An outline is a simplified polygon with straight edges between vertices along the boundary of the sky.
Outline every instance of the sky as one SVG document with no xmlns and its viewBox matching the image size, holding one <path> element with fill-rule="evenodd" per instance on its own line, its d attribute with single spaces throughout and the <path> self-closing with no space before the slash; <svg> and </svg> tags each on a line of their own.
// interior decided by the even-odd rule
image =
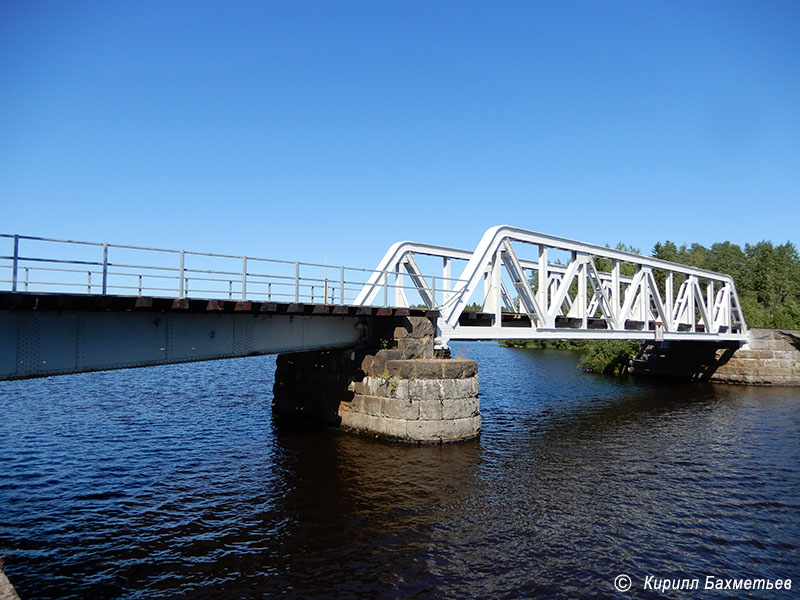
<svg viewBox="0 0 800 600">
<path fill-rule="evenodd" d="M 489 226 L 504 224 L 599 244 L 627 243 L 649 253 L 655 242 L 800 242 L 800 4 L 791 1 L 739 2 L 421 2 L 405 1 L 269 2 L 0 0 L 0 232 L 216 252 L 373 267 L 393 241 L 408 240 L 472 249 Z"/>
</svg>

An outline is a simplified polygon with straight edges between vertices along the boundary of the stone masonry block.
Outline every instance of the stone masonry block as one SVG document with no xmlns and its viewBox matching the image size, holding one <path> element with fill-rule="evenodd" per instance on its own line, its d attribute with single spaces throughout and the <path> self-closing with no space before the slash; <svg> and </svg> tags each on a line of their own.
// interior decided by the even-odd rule
<svg viewBox="0 0 800 600">
<path fill-rule="evenodd" d="M 414 379 L 409 381 L 408 394 L 409 398 L 413 400 L 441 400 L 443 396 L 442 391 L 441 380 L 427 379 Z"/>
<path fill-rule="evenodd" d="M 399 326 L 394 329 L 393 336 L 394 340 L 402 340 L 410 336 L 411 332 L 411 325 L 412 324 L 408 323 L 403 326 Z"/>
<path fill-rule="evenodd" d="M 479 402 L 477 397 L 469 398 L 447 399 L 442 400 L 442 419 L 449 420 L 471 417 L 479 413 Z"/>
<path fill-rule="evenodd" d="M 381 405 L 381 414 L 387 418 L 412 420 L 419 418 L 419 403 L 414 401 L 400 398 L 383 398 Z"/>
<path fill-rule="evenodd" d="M 477 381 L 477 376 L 465 379 L 459 379 L 453 380 L 453 391 L 449 398 L 465 398 L 477 396 L 477 392 L 475 384 Z"/>
<path fill-rule="evenodd" d="M 415 370 L 415 376 L 419 379 L 440 379 L 442 376 L 442 363 L 447 361 L 449 359 L 433 359 L 431 360 L 424 360 L 416 361 Z"/>
<path fill-rule="evenodd" d="M 408 421 L 405 419 L 383 418 L 380 427 L 381 431 L 386 437 L 404 440 L 408 439 L 407 425 Z"/>
<path fill-rule="evenodd" d="M 363 431 L 366 427 L 367 419 L 368 415 L 355 411 L 348 411 L 340 414 L 341 421 L 340 426 L 343 429 L 349 429 L 359 431 Z"/>
<path fill-rule="evenodd" d="M 443 379 L 440 381 L 441 385 L 441 399 L 450 398 L 454 398 L 458 397 L 455 382 L 458 380 L 450 379 Z"/>
<path fill-rule="evenodd" d="M 387 369 L 390 375 L 399 379 L 404 379 L 406 380 L 414 378 L 416 365 L 416 361 L 403 359 L 404 360 L 393 360 L 387 361 Z"/>
<path fill-rule="evenodd" d="M 394 392 L 394 397 L 399 398 L 406 399 L 410 399 L 409 390 L 409 379 L 396 379 L 396 388 Z"/>
<path fill-rule="evenodd" d="M 407 421 L 407 432 L 408 438 L 415 441 L 434 442 L 442 441 L 442 437 L 450 435 L 449 431 L 450 427 L 445 428 L 445 422 L 441 421 L 421 420 Z"/>
<path fill-rule="evenodd" d="M 474 360 L 454 358 L 442 361 L 442 374 L 443 378 L 456 379 L 472 377 L 477 373 L 477 364 Z"/>
<path fill-rule="evenodd" d="M 419 419 L 424 420 L 434 420 L 438 421 L 442 420 L 443 409 L 442 404 L 442 400 L 434 400 L 422 399 L 414 401 L 419 405 Z"/>
<path fill-rule="evenodd" d="M 378 416 L 382 416 L 382 398 L 378 396 L 358 396 L 361 400 L 360 406 L 363 413 Z"/>
<path fill-rule="evenodd" d="M 369 374 L 372 369 L 374 361 L 374 356 L 366 355 L 362 361 L 361 365 L 361 369 L 365 374 Z"/>
<path fill-rule="evenodd" d="M 432 338 L 428 336 L 421 338 L 407 338 L 397 341 L 398 348 L 405 352 L 407 358 L 413 358 L 428 359 L 433 357 L 433 348 L 434 344 Z"/>
<path fill-rule="evenodd" d="M 409 336 L 410 337 L 422 338 L 427 336 L 432 338 L 435 334 L 435 329 L 432 321 L 425 317 L 411 317 L 407 317 L 407 318 L 411 326 L 411 332 Z"/>
<path fill-rule="evenodd" d="M 447 426 L 445 429 L 446 436 L 443 440 L 448 440 L 465 439 L 476 436 L 480 432 L 481 426 L 481 419 L 480 415 L 470 417 L 446 421 Z"/>
<path fill-rule="evenodd" d="M 406 338 L 397 341 L 397 348 L 404 351 L 407 358 L 422 358 L 425 353 L 425 344 L 422 339 Z"/>
</svg>

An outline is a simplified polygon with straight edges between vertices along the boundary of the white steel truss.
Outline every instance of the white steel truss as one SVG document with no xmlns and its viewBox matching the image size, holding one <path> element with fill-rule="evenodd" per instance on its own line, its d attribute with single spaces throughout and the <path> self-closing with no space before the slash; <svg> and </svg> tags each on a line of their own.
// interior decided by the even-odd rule
<svg viewBox="0 0 800 600">
<path fill-rule="evenodd" d="M 406 290 L 415 290 L 425 306 L 439 311 L 437 344 L 444 348 L 450 340 L 530 339 L 643 339 L 718 341 L 744 340 L 747 328 L 733 279 L 726 275 L 609 248 L 503 225 L 488 229 L 473 252 L 426 244 L 399 242 L 391 247 L 357 297 L 355 304 L 372 304 L 382 291 L 386 299 L 392 287 L 396 306 L 409 306 Z M 422 256 L 442 258 L 442 276 L 423 274 L 415 257 Z M 481 285 L 484 291 L 479 297 L 480 313 L 465 310 Z M 538 252 L 535 259 L 521 259 L 515 247 L 525 246 Z M 453 262 L 466 263 L 458 277 L 452 275 Z M 555 253 L 569 258 L 564 261 L 550 261 Z M 411 281 L 411 286 L 403 284 L 406 273 Z"/>
</svg>

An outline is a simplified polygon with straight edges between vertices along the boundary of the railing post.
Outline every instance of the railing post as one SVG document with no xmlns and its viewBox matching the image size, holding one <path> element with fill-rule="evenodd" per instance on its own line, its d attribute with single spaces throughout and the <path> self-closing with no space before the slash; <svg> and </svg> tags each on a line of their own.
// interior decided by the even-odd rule
<svg viewBox="0 0 800 600">
<path fill-rule="evenodd" d="M 229 280 L 229 300 L 232 300 L 232 282 L 233 281 Z"/>
<path fill-rule="evenodd" d="M 343 305 L 345 300 L 344 295 L 344 266 L 340 266 L 340 304 L 342 304 Z"/>
<path fill-rule="evenodd" d="M 29 282 L 29 267 L 24 267 L 25 272 L 24 289 L 25 292 L 28 292 Z"/>
<path fill-rule="evenodd" d="M 141 296 L 142 296 L 142 291 L 143 279 L 142 275 L 138 275 L 138 295 Z"/>
<path fill-rule="evenodd" d="M 243 262 L 242 273 L 242 301 L 246 300 L 247 284 L 247 256 L 242 257 Z"/>
<path fill-rule="evenodd" d="M 383 305 L 388 307 L 388 272 L 384 271 L 383 279 L 384 281 L 384 301 Z"/>
<path fill-rule="evenodd" d="M 436 277 L 434 274 L 432 277 L 432 297 L 433 307 L 431 308 L 437 308 L 438 306 L 436 298 Z"/>
<path fill-rule="evenodd" d="M 17 292 L 18 257 L 19 259 L 19 235 L 15 233 L 14 238 L 13 254 L 12 265 L 12 292 Z"/>
<path fill-rule="evenodd" d="M 297 260 L 295 263 L 295 302 L 299 302 L 299 293 L 300 269 L 300 265 Z"/>
<path fill-rule="evenodd" d="M 268 284 L 268 301 L 271 301 L 271 288 L 272 284 L 270 281 Z"/>
<path fill-rule="evenodd" d="M 180 256 L 179 279 L 179 298 L 183 298 L 185 294 L 185 279 L 184 274 L 185 254 L 184 250 L 180 250 L 179 254 Z"/>
<path fill-rule="evenodd" d="M 91 286 L 92 288 L 91 279 L 91 271 L 87 271 L 87 293 L 91 295 Z"/>
<path fill-rule="evenodd" d="M 103 247 L 103 260 L 102 283 L 102 295 L 106 295 L 107 291 L 108 262 L 108 244 L 104 242 Z"/>
</svg>

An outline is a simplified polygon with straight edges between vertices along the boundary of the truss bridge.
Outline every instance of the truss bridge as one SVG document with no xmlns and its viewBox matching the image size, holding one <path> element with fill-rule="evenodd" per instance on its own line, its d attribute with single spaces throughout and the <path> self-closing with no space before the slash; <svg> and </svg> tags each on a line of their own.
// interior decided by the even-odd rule
<svg viewBox="0 0 800 600">
<path fill-rule="evenodd" d="M 439 311 L 437 344 L 445 347 L 450 340 L 559 339 L 616 339 L 647 340 L 744 341 L 747 329 L 734 281 L 730 276 L 627 252 L 503 225 L 489 228 L 472 251 L 404 241 L 391 246 L 355 300 L 355 304 L 369 304 L 390 295 L 395 306 L 409 306 L 409 290 L 427 307 Z M 420 267 L 421 260 L 440 261 L 440 270 L 435 275 Z"/>
</svg>

